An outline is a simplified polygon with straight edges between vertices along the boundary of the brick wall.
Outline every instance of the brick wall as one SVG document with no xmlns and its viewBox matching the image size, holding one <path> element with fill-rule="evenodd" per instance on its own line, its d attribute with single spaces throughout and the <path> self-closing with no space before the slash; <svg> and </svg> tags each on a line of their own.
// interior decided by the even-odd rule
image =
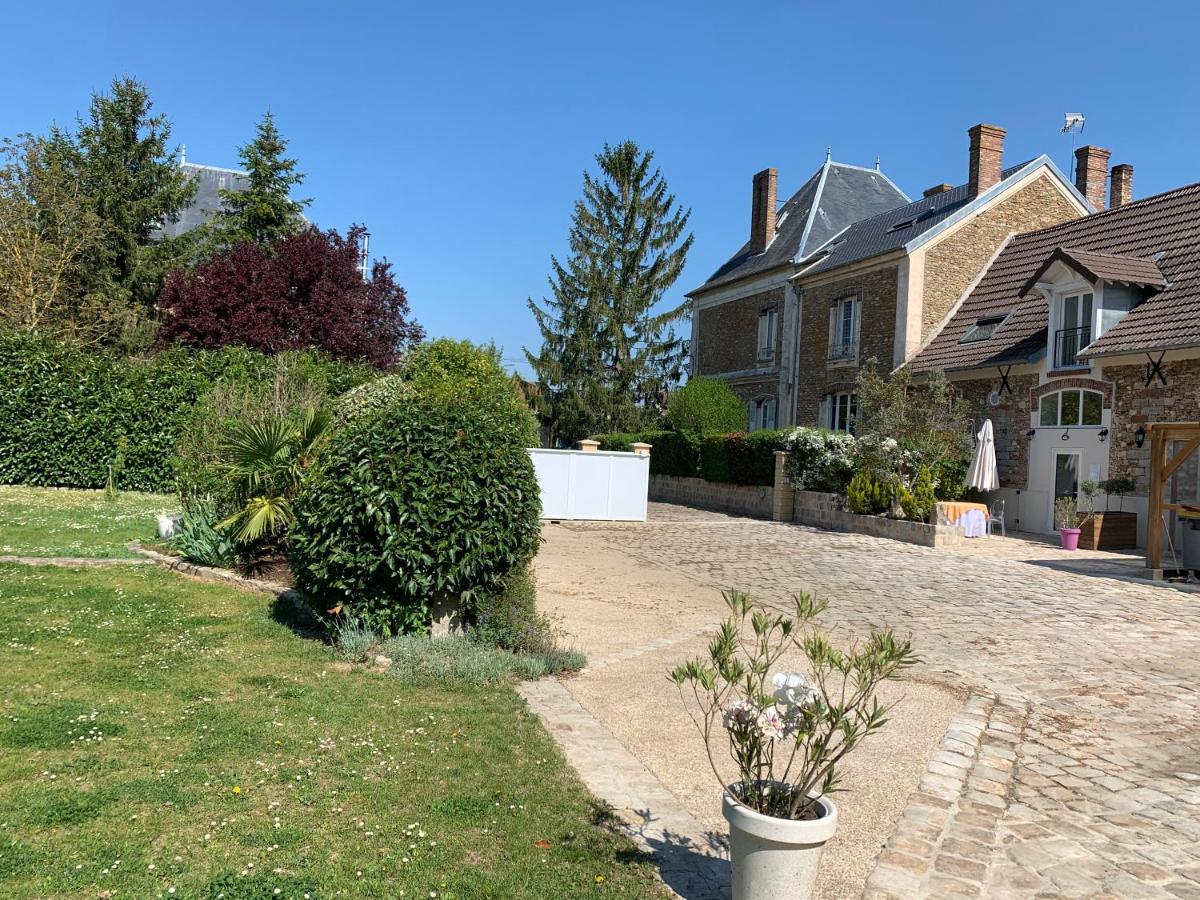
<svg viewBox="0 0 1200 900">
<path fill-rule="evenodd" d="M 783 322 L 784 286 L 779 287 L 700 310 L 697 328 L 698 351 L 696 373 L 703 375 L 772 367 L 778 365 Z M 758 319 L 761 312 L 770 308 L 776 308 L 775 359 L 759 361 L 757 357 Z"/>
<path fill-rule="evenodd" d="M 975 422 L 981 425 L 984 419 L 990 418 L 993 424 L 998 470 L 1001 486 L 1018 489 L 1027 488 L 1028 479 L 1029 442 L 1026 434 L 1029 429 L 1030 396 L 1037 384 L 1037 374 L 1008 376 L 1012 392 L 1005 392 L 998 406 L 992 407 L 987 404 L 988 394 L 999 389 L 1001 381 L 998 373 L 995 378 L 953 382 Z"/>
<path fill-rule="evenodd" d="M 927 251 L 924 266 L 924 291 L 922 311 L 922 339 L 926 338 L 937 327 L 1003 241 L 1010 233 L 1040 229 L 1079 216 L 1078 212 L 1051 183 L 1048 176 L 1042 175 L 1016 193 L 973 219 Z"/>
<path fill-rule="evenodd" d="M 875 357 L 884 369 L 891 369 L 895 333 L 897 278 L 897 265 L 893 263 L 813 287 L 803 286 L 803 305 L 796 393 L 796 425 L 827 424 L 817 422 L 820 401 L 825 394 L 837 390 L 851 390 L 858 373 L 857 365 L 829 365 L 829 310 L 832 303 L 851 294 L 860 294 L 862 298 L 859 363 Z"/>
<path fill-rule="evenodd" d="M 1140 424 L 1174 421 L 1200 421 L 1200 358 L 1162 363 L 1162 370 L 1168 381 L 1166 388 L 1156 379 L 1146 387 L 1146 365 L 1104 367 L 1103 376 L 1114 383 L 1113 416 L 1109 439 L 1109 477 L 1130 477 L 1136 482 L 1135 495 L 1146 496 L 1149 470 L 1150 444 L 1148 438 L 1143 448 L 1135 448 L 1134 433 Z M 1180 488 L 1194 494 L 1194 475 L 1190 478 L 1189 462 L 1181 472 L 1180 480 L 1187 483 Z"/>
</svg>

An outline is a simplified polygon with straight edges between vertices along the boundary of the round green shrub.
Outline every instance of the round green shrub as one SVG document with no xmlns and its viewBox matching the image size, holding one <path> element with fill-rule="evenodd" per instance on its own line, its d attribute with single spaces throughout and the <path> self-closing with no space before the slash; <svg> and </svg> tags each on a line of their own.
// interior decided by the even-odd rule
<svg viewBox="0 0 1200 900">
<path fill-rule="evenodd" d="M 411 395 L 412 389 L 401 376 L 392 374 L 381 377 L 353 388 L 337 399 L 334 403 L 330 427 L 341 428 L 360 418 L 388 407 L 402 399 Z"/>
<path fill-rule="evenodd" d="M 747 426 L 747 408 L 724 380 L 698 376 L 670 395 L 666 416 L 671 427 L 677 431 L 688 431 L 700 433 L 724 433 L 744 431 Z"/>
<path fill-rule="evenodd" d="M 428 626 L 433 601 L 454 598 L 470 612 L 479 599 L 501 590 L 509 573 L 528 562 L 536 551 L 539 532 L 540 497 L 532 463 L 516 434 L 516 424 L 529 411 L 502 401 L 461 403 L 442 392 L 414 396 L 360 419 L 334 435 L 294 504 L 296 520 L 289 537 L 289 555 L 299 588 L 323 609 L 341 606 L 373 628 L 387 632 L 410 631 Z"/>
</svg>

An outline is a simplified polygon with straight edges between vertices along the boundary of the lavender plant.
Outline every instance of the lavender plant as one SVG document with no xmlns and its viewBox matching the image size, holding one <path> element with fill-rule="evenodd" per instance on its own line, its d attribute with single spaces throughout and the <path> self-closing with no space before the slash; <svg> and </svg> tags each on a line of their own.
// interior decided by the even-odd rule
<svg viewBox="0 0 1200 900">
<path fill-rule="evenodd" d="M 731 590 L 723 595 L 731 612 L 709 645 L 707 654 L 679 665 L 668 672 L 703 739 L 713 773 L 736 800 L 763 815 L 793 820 L 816 818 L 815 799 L 839 790 L 839 762 L 870 734 L 885 726 L 892 704 L 882 705 L 875 695 L 880 683 L 900 678 L 903 670 L 919 662 L 909 640 L 897 638 L 891 630 L 873 630 L 865 641 L 840 651 L 815 623 L 828 605 L 805 592 L 794 597 L 794 614 L 780 614 L 755 605 L 747 594 Z M 801 650 L 807 662 L 809 673 L 774 671 L 782 656 L 792 647 Z M 715 745 L 724 744 L 737 775 L 731 783 L 722 773 Z"/>
</svg>

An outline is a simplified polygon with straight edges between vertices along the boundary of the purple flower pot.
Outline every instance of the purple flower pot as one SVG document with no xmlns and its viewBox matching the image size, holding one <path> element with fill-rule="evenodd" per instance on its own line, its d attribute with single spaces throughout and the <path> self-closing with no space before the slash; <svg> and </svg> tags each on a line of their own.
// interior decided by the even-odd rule
<svg viewBox="0 0 1200 900">
<path fill-rule="evenodd" d="M 1063 550 L 1070 551 L 1077 551 L 1080 538 L 1081 529 L 1077 528 L 1059 528 Z"/>
</svg>

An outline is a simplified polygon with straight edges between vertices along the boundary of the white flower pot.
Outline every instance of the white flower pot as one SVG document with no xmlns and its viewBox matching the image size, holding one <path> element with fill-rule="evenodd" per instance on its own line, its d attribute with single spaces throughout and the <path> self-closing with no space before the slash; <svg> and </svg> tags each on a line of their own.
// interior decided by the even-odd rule
<svg viewBox="0 0 1200 900">
<path fill-rule="evenodd" d="M 803 900 L 811 895 L 824 845 L 833 835 L 837 826 L 837 807 L 824 796 L 815 801 L 824 814 L 819 818 L 807 821 L 794 821 L 762 815 L 739 803 L 726 793 L 723 800 L 723 814 L 729 823 L 731 864 L 733 877 L 733 900 Z"/>
</svg>

